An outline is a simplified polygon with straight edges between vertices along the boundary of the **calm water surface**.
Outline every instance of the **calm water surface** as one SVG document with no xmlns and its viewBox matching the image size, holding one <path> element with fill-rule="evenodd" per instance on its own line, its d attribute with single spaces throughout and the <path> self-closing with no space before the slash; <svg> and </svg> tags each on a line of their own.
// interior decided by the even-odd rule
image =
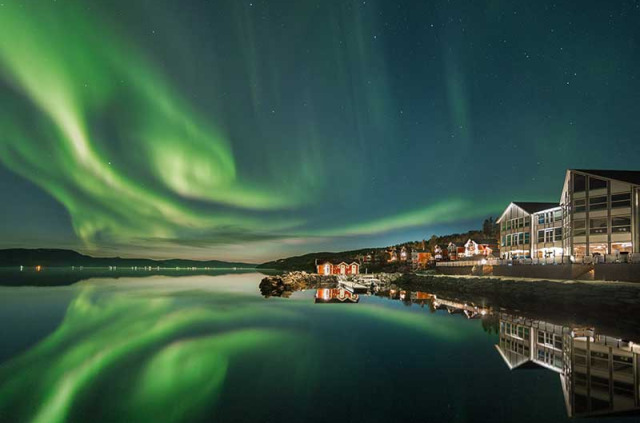
<svg viewBox="0 0 640 423">
<path fill-rule="evenodd" d="M 0 287 L 0 421 L 15 422 L 266 422 L 369 422 L 414 421 L 468 422 L 560 422 L 570 420 L 569 414 L 588 415 L 612 409 L 632 409 L 638 405 L 638 356 L 628 344 L 563 327 L 522 320 L 516 315 L 493 313 L 481 316 L 439 302 L 422 293 L 412 301 L 361 295 L 359 304 L 314 304 L 314 290 L 294 293 L 290 298 L 263 298 L 258 289 L 261 274 L 208 276 L 96 278 L 61 287 Z M 595 417 L 589 421 L 624 422 L 640 421 L 637 415 L 622 417 Z M 529 348 L 542 333 L 540 352 Z"/>
</svg>

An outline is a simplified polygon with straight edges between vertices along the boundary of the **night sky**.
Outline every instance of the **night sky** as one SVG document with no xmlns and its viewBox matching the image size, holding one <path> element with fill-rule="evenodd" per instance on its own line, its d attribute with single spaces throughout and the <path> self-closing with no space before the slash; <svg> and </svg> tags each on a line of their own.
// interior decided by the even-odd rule
<svg viewBox="0 0 640 423">
<path fill-rule="evenodd" d="M 499 215 L 510 201 L 558 201 L 566 168 L 640 168 L 640 1 L 410 1 L 288 0 L 130 1 L 0 1 L 0 247 L 68 247 L 96 255 L 235 259 L 255 262 L 307 252 L 381 246 L 480 227 L 484 217 Z"/>
</svg>

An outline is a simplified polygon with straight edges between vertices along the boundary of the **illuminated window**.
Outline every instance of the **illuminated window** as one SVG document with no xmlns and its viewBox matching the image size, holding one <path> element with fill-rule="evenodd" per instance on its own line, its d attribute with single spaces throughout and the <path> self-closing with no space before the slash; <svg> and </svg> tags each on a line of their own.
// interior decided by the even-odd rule
<svg viewBox="0 0 640 423">
<path fill-rule="evenodd" d="M 557 349 L 562 349 L 563 344 L 562 337 L 558 335 L 554 335 L 554 347 Z"/>
<path fill-rule="evenodd" d="M 562 239 L 562 228 L 555 228 L 555 232 L 554 239 L 556 241 L 561 241 Z"/>
<path fill-rule="evenodd" d="M 607 254 L 608 252 L 608 245 L 605 243 L 590 243 L 589 248 L 589 254 L 592 255 L 600 255 L 602 256 Z"/>
<path fill-rule="evenodd" d="M 612 220 L 612 232 L 630 232 L 631 226 L 631 217 L 629 216 L 623 216 L 619 217 L 613 217 Z"/>
<path fill-rule="evenodd" d="M 618 254 L 623 253 L 631 253 L 632 251 L 632 244 L 631 242 L 628 242 L 624 243 L 612 243 L 611 247 L 613 252 Z"/>
<path fill-rule="evenodd" d="M 598 218 L 594 219 L 590 219 L 590 233 L 593 234 L 606 234 L 608 225 L 607 224 L 607 218 Z"/>
<path fill-rule="evenodd" d="M 554 230 L 555 229 L 552 228 L 544 230 L 539 230 L 538 233 L 538 243 L 548 243 L 553 242 L 554 238 Z"/>
</svg>

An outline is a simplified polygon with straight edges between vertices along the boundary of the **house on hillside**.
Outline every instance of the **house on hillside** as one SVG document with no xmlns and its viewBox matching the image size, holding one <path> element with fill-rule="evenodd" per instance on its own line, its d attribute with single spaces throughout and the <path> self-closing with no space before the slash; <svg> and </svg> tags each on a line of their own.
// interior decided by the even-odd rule
<svg viewBox="0 0 640 423">
<path fill-rule="evenodd" d="M 431 253 L 425 250 L 421 250 L 413 249 L 411 253 L 411 259 L 412 267 L 417 268 L 425 268 L 431 258 Z"/>
<path fill-rule="evenodd" d="M 387 256 L 388 256 L 387 260 L 389 263 L 398 262 L 408 262 L 411 258 L 411 250 L 405 246 L 400 247 L 389 247 L 387 250 Z"/>
<path fill-rule="evenodd" d="M 449 260 L 457 260 L 462 257 L 464 257 L 465 250 L 465 246 L 460 246 L 453 242 L 450 242 L 447 247 L 447 253 Z"/>
<path fill-rule="evenodd" d="M 399 257 L 400 261 L 407 261 L 410 257 L 410 253 L 406 247 L 407 246 L 402 246 L 400 250 L 400 252 Z"/>
<path fill-rule="evenodd" d="M 434 260 L 439 261 L 443 260 L 442 249 L 439 245 L 435 245 L 433 248 L 433 256 Z"/>
<path fill-rule="evenodd" d="M 360 264 L 354 261 L 350 263 L 343 261 L 336 262 L 328 261 L 323 261 L 316 264 L 317 269 L 317 273 L 324 276 L 335 275 L 355 275 L 359 274 Z"/>
<path fill-rule="evenodd" d="M 398 261 L 398 256 L 397 252 L 395 248 L 389 248 L 387 251 L 387 262 L 391 263 L 394 262 Z"/>
<path fill-rule="evenodd" d="M 493 252 L 497 247 L 496 243 L 491 240 L 481 240 L 477 241 L 470 239 L 464 244 L 464 256 L 468 258 L 480 256 L 485 257 L 489 257 L 493 256 Z"/>
</svg>

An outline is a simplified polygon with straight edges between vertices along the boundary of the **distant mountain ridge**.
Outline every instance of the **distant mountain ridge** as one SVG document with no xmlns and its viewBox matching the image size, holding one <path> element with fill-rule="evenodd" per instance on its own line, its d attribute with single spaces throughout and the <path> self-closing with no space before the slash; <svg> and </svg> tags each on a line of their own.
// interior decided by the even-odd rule
<svg viewBox="0 0 640 423">
<path fill-rule="evenodd" d="M 29 266 L 46 266 L 53 267 L 74 266 L 97 267 L 120 266 L 134 266 L 143 267 L 148 266 L 166 268 L 184 267 L 237 268 L 256 268 L 255 264 L 214 260 L 201 261 L 197 260 L 175 259 L 160 260 L 136 258 L 105 257 L 91 257 L 72 250 L 60 249 L 0 249 L 0 267 Z"/>
</svg>

